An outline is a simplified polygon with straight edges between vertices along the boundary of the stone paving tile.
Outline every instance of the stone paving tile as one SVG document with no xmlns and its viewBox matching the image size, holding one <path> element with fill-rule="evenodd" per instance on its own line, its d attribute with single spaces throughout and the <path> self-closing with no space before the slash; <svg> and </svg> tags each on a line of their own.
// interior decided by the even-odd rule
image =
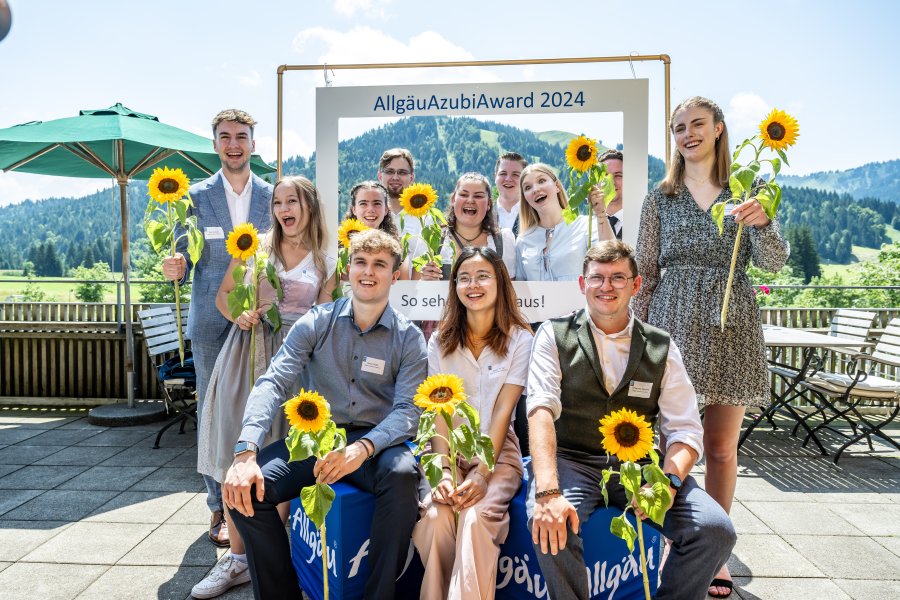
<svg viewBox="0 0 900 600">
<path fill-rule="evenodd" d="M 166 467 L 175 467 L 188 468 L 193 469 L 196 473 L 197 457 L 197 452 L 196 447 L 188 447 L 184 452 L 165 464 Z"/>
<path fill-rule="evenodd" d="M 70 446 L 62 450 L 39 460 L 36 464 L 45 465 L 77 465 L 92 466 L 120 453 L 126 449 L 122 447 L 102 446 Z"/>
<path fill-rule="evenodd" d="M 770 534 L 775 533 L 769 526 L 750 511 L 741 502 L 735 502 L 732 506 L 730 517 L 738 535 L 749 534 Z"/>
<path fill-rule="evenodd" d="M 900 558 L 900 537 L 873 537 L 873 539 L 892 552 Z M 900 579 L 900 574 L 898 574 L 898 579 Z"/>
<path fill-rule="evenodd" d="M 124 491 L 157 469 L 157 467 L 113 467 L 95 466 L 85 471 L 79 475 L 61 485 L 58 489 L 87 490 L 103 490 Z"/>
<path fill-rule="evenodd" d="M 900 572 L 900 557 L 896 556 L 872 539 L 859 537 L 794 535 L 789 538 L 792 546 L 830 578 L 887 579 L 897 579 Z M 865 557 L 864 561 L 859 559 Z"/>
<path fill-rule="evenodd" d="M 832 511 L 840 515 L 868 536 L 900 536 L 900 505 L 893 504 L 887 505 L 846 504 L 832 506 Z"/>
<path fill-rule="evenodd" d="M 0 572 L 0 590 L 15 590 L 15 600 L 71 600 L 84 590 L 108 569 L 106 565 L 87 565 L 31 563 L 19 562 Z"/>
<path fill-rule="evenodd" d="M 116 495 L 116 492 L 102 491 L 50 490 L 4 514 L 0 518 L 7 520 L 68 521 L 76 521 L 81 519 Z"/>
<path fill-rule="evenodd" d="M 20 489 L 16 490 L 4 491 L 0 496 L 0 519 L 6 518 L 4 514 L 29 501 L 39 495 L 46 492 L 39 490 L 34 490 Z"/>
<path fill-rule="evenodd" d="M 799 552 L 776 535 L 756 534 L 747 534 L 738 536 L 736 545 L 728 564 L 731 574 L 735 577 L 823 577 L 824 573 L 805 557 L 804 552 Z"/>
<path fill-rule="evenodd" d="M 68 522 L 32 521 L 0 521 L 0 560 L 7 560 L 16 561 L 50 539 L 54 537 L 72 524 Z"/>
<path fill-rule="evenodd" d="M 150 434 L 142 430 L 130 430 L 108 429 L 91 437 L 81 441 L 76 444 L 78 446 L 123 446 L 128 447 L 150 438 Z"/>
<path fill-rule="evenodd" d="M 132 447 L 111 457 L 102 463 L 105 466 L 154 466 L 158 467 L 167 463 L 185 451 L 185 448 L 162 448 L 154 450 L 148 445 L 141 444 Z"/>
<path fill-rule="evenodd" d="M 247 583 L 233 588 L 221 596 L 219 596 L 219 600 L 253 600 L 254 598 L 251 584 Z M 303 600 L 309 600 L 309 598 L 303 593 Z"/>
<path fill-rule="evenodd" d="M 198 492 L 206 489 L 202 478 L 195 468 L 175 468 L 166 466 L 158 469 L 129 488 L 129 491 L 179 491 Z"/>
<path fill-rule="evenodd" d="M 855 600 L 884 600 L 897 597 L 900 586 L 900 581 L 860 580 L 853 580 L 837 579 L 833 582 L 847 593 Z"/>
<path fill-rule="evenodd" d="M 10 465 L 0 464 L 0 477 L 4 477 L 9 474 L 14 472 L 22 468 L 22 465 Z"/>
<path fill-rule="evenodd" d="M 166 524 L 196 524 L 208 527 L 210 522 L 210 512 L 206 502 L 206 492 L 204 491 L 195 495 L 182 507 L 178 511 L 165 521 Z"/>
<path fill-rule="evenodd" d="M 5 562 L 0 562 L 0 571 L 2 571 L 13 564 L 15 563 Z"/>
<path fill-rule="evenodd" d="M 79 522 L 75 523 L 22 558 L 23 562 L 80 563 L 88 561 L 92 564 L 102 564 L 113 565 L 151 533 L 155 526 L 151 524 Z"/>
<path fill-rule="evenodd" d="M 0 429 L 0 443 L 7 445 L 16 444 L 30 438 L 34 438 L 42 434 L 44 430 L 32 429 L 28 429 L 16 427 L 12 428 Z"/>
<path fill-rule="evenodd" d="M 790 502 L 744 502 L 743 505 L 775 532 L 781 535 L 806 534 L 814 531 L 817 535 L 840 535 L 857 536 L 866 535 L 862 531 L 840 516 L 844 514 L 824 504 L 812 503 L 801 504 Z M 895 507 L 900 511 L 900 506 Z"/>
<path fill-rule="evenodd" d="M 202 567 L 143 566 L 119 566 L 112 567 L 78 596 L 76 600 L 132 600 L 136 598 L 153 598 L 159 600 L 183 600 L 189 597 L 192 586 L 204 576 L 209 569 Z M 127 581 L 127 585 L 122 584 Z"/>
<path fill-rule="evenodd" d="M 170 524 L 165 524 L 160 526 L 119 561 L 118 565 L 144 565 L 195 566 L 209 568 L 217 561 L 217 549 L 209 542 L 206 527 L 202 525 L 190 526 Z"/>
<path fill-rule="evenodd" d="M 191 498 L 192 494 L 184 492 L 171 493 L 161 492 L 123 492 L 117 495 L 113 492 L 93 492 L 97 493 L 111 493 L 116 496 L 96 510 L 84 520 L 92 522 L 137 523 L 162 524 Z"/>
<path fill-rule="evenodd" d="M 61 445 L 68 446 L 98 434 L 94 431 L 90 430 L 59 429 L 40 432 L 38 435 L 28 438 L 28 445 L 52 445 L 56 446 Z"/>
<path fill-rule="evenodd" d="M 26 440 L 25 444 L 13 445 L 0 449 L 0 464 L 9 465 L 26 465 L 34 463 L 67 447 L 63 445 L 41 446 L 29 446 Z"/>
<path fill-rule="evenodd" d="M 0 478 L 0 489 L 6 490 L 13 489 L 35 489 L 48 490 L 53 489 L 84 471 L 88 467 L 76 466 L 44 466 L 32 465 L 22 467 L 13 473 Z"/>
<path fill-rule="evenodd" d="M 14 411 L 6 409 L 0 409 L 0 425 L 13 425 L 19 428 L 26 429 L 39 429 L 46 430 L 53 429 L 64 426 L 75 421 L 79 420 L 79 417 L 65 416 L 41 416 L 24 414 L 20 411 Z"/>
<path fill-rule="evenodd" d="M 824 578 L 805 578 L 755 577 L 751 578 L 735 577 L 735 593 L 741 600 L 780 600 L 784 599 L 797 600 L 850 600 L 853 598 L 842 591 L 834 582 Z"/>
</svg>

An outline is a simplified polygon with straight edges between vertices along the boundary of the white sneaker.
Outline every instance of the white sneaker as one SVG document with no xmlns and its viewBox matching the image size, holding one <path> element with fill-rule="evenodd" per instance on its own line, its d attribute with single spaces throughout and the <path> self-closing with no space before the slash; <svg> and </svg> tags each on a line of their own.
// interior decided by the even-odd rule
<svg viewBox="0 0 900 600">
<path fill-rule="evenodd" d="M 199 599 L 206 599 L 218 597 L 231 588 L 250 581 L 249 564 L 237 560 L 229 553 L 224 556 L 214 567 L 207 576 L 192 588 L 191 597 Z"/>
</svg>

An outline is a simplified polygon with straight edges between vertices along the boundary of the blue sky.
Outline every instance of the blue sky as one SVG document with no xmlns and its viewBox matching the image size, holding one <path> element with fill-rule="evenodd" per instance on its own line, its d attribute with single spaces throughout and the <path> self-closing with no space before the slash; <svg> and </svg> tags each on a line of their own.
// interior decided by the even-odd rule
<svg viewBox="0 0 900 600">
<path fill-rule="evenodd" d="M 666 53 L 672 57 L 672 102 L 697 94 L 711 97 L 724 108 L 733 142 L 748 136 L 770 107 L 785 108 L 800 120 L 801 138 L 790 154 L 793 174 L 852 167 L 869 162 L 900 158 L 900 82 L 895 75 L 900 48 L 896 28 L 900 15 L 898 3 L 886 1 L 836 2 L 671 2 L 644 0 L 627 3 L 502 2 L 458 0 L 453 3 L 402 0 L 266 1 L 251 3 L 236 0 L 138 3 L 106 1 L 10 0 L 14 22 L 9 36 L 0 43 L 0 127 L 73 115 L 81 108 L 100 108 L 119 102 L 172 124 L 207 136 L 209 119 L 222 107 L 244 107 L 259 120 L 256 149 L 269 161 L 275 158 L 276 114 L 276 67 L 280 64 L 516 59 Z M 472 70 L 336 71 L 334 85 L 385 85 L 410 83 L 632 78 L 629 64 L 594 64 L 556 67 L 510 67 Z M 323 85 L 322 72 L 286 74 L 285 155 L 308 154 L 314 149 L 314 87 Z M 0 205 L 55 195 L 81 195 L 109 185 L 108 181 L 51 178 L 20 174 L 0 174 Z M 663 68 L 659 62 L 633 64 L 635 76 L 650 79 L 650 153 L 663 155 Z M 584 131 L 614 143 L 604 132 Z"/>
</svg>

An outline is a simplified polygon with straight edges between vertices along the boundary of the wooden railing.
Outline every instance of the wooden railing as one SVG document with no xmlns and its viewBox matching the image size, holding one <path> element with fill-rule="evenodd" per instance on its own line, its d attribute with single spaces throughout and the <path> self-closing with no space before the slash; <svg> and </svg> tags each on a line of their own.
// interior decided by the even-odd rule
<svg viewBox="0 0 900 600">
<path fill-rule="evenodd" d="M 92 405 L 126 398 L 125 369 L 125 337 L 119 305 L 99 303 L 0 303 L 0 402 Z M 837 308 L 765 308 L 760 312 L 763 323 L 814 330 L 826 330 Z M 159 393 L 155 373 L 144 343 L 137 312 L 154 304 L 138 304 L 132 306 L 135 337 L 135 381 L 137 398 L 159 398 Z M 900 308 L 866 309 L 877 313 L 875 333 L 877 337 L 890 319 L 900 315 Z M 801 351 L 788 349 L 787 360 L 800 360 Z"/>
</svg>

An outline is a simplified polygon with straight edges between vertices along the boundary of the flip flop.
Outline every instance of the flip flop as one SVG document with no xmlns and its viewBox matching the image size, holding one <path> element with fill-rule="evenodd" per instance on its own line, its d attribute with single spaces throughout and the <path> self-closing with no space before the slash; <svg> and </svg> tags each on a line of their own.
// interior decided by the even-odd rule
<svg viewBox="0 0 900 600">
<path fill-rule="evenodd" d="M 724 594 L 708 593 L 709 596 L 715 598 L 727 598 L 732 594 L 733 590 L 733 581 L 719 578 L 714 578 L 708 587 L 724 587 L 728 589 L 727 593 Z"/>
</svg>

